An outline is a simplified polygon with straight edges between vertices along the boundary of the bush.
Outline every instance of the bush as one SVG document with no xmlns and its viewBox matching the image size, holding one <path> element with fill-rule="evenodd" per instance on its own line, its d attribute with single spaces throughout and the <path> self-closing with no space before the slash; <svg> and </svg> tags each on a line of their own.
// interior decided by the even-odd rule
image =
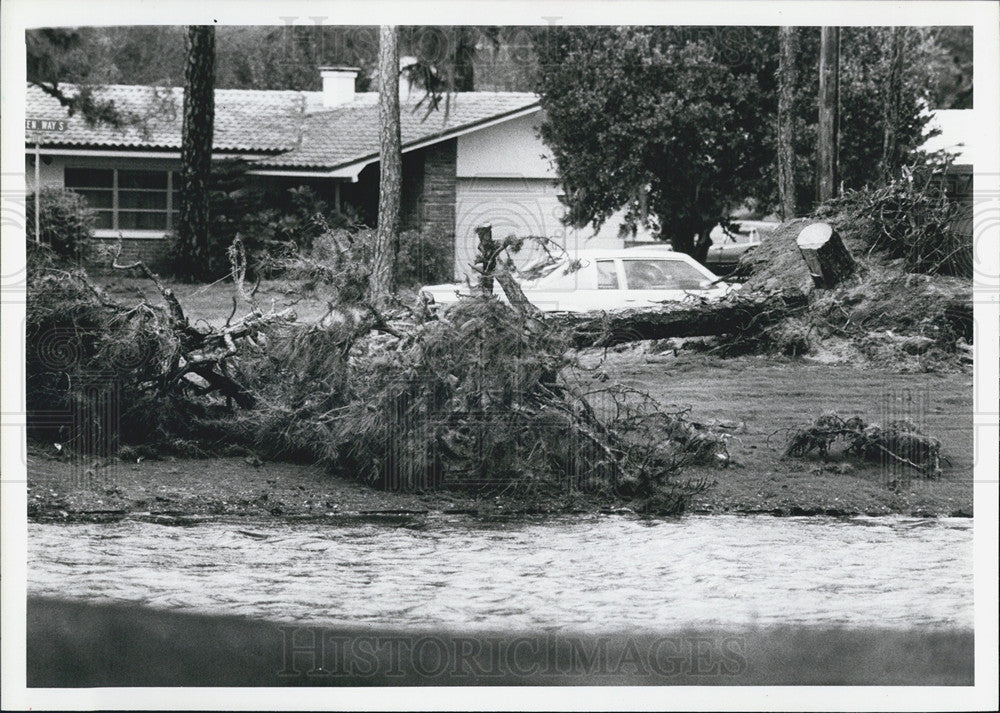
<svg viewBox="0 0 1000 713">
<path fill-rule="evenodd" d="M 257 191 L 252 192 L 254 202 L 252 206 L 269 205 L 264 209 L 253 210 L 249 207 L 244 213 L 240 231 L 247 245 L 252 267 L 260 268 L 267 262 L 269 257 L 281 257 L 295 251 L 311 252 L 316 240 L 331 230 L 356 230 L 360 225 L 359 216 L 352 210 L 338 211 L 321 198 L 309 186 L 300 186 L 286 191 L 284 196 L 276 196 Z M 269 269 L 275 269 L 276 265 L 272 262 Z"/>
<path fill-rule="evenodd" d="M 960 227 L 964 211 L 962 206 L 947 195 L 946 184 L 941 175 L 928 169 L 917 171 L 904 169 L 901 177 L 882 187 L 867 187 L 851 191 L 820 206 L 816 214 L 819 219 L 830 219 L 846 239 L 859 241 L 871 253 L 876 253 L 890 259 L 901 259 L 906 269 L 912 272 L 972 277 L 972 239 Z"/>
<path fill-rule="evenodd" d="M 338 212 L 307 186 L 299 186 L 278 194 L 254 186 L 247 177 L 248 164 L 242 158 L 213 162 L 209 184 L 210 240 L 208 273 L 222 277 L 230 271 L 228 249 L 239 235 L 247 255 L 247 277 L 252 280 L 264 269 L 274 271 L 277 262 L 269 258 L 280 258 L 298 250 L 311 250 L 315 239 L 331 228 L 348 228 L 356 225 L 356 216 L 350 212 Z M 170 237 L 166 270 L 178 278 L 190 272 L 182 262 L 176 235 Z"/>
<path fill-rule="evenodd" d="M 313 240 L 308 250 L 289 243 L 282 243 L 283 250 L 271 250 L 262 261 L 259 267 L 270 274 L 280 273 L 285 278 L 302 282 L 305 289 L 313 289 L 320 285 L 329 288 L 336 301 L 350 303 L 362 301 L 366 290 L 372 256 L 371 249 L 374 242 L 374 230 L 367 228 L 346 229 L 327 225 L 327 229 Z M 397 287 L 413 287 L 445 281 L 451 278 L 452 258 L 452 244 L 450 239 L 444 239 L 417 231 L 405 231 L 400 234 L 396 279 Z"/>
<path fill-rule="evenodd" d="M 72 191 L 62 188 L 42 187 L 39 195 L 40 203 L 40 224 L 41 242 L 51 248 L 53 254 L 59 259 L 65 260 L 82 261 L 90 256 L 93 246 L 93 233 L 96 217 L 94 212 L 87 204 L 83 197 Z M 35 231 L 35 196 L 33 192 L 28 196 L 26 208 L 26 234 L 29 242 L 36 242 Z"/>
<path fill-rule="evenodd" d="M 450 281 L 453 276 L 453 240 L 449 237 L 430 234 L 414 230 L 400 233 L 400 244 L 397 259 L 397 284 L 402 287 L 420 286 Z"/>
</svg>

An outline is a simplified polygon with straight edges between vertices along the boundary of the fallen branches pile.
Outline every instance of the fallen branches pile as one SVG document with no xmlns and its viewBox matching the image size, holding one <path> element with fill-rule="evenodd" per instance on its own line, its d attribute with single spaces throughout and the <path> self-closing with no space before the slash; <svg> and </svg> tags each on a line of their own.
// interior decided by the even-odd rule
<svg viewBox="0 0 1000 713">
<path fill-rule="evenodd" d="M 726 461 L 724 440 L 689 426 L 681 414 L 664 413 L 647 397 L 619 386 L 586 392 L 577 385 L 587 382 L 566 356 L 565 338 L 556 330 L 538 330 L 528 317 L 492 297 L 462 301 L 437 318 L 420 321 L 398 314 L 383 317 L 358 310 L 354 319 L 330 320 L 298 331 L 282 325 L 269 331 L 269 349 L 241 362 L 239 373 L 257 397 L 259 407 L 237 413 L 233 421 L 237 432 L 271 457 L 304 457 L 321 460 L 337 472 L 388 489 L 422 489 L 440 486 L 522 497 L 576 490 L 626 497 L 668 492 L 678 508 L 705 484 L 674 482 L 684 464 L 696 460 Z"/>
<path fill-rule="evenodd" d="M 805 457 L 814 451 L 824 458 L 828 457 L 831 446 L 838 442 L 845 444 L 844 454 L 866 461 L 911 468 L 930 478 L 937 478 L 940 474 L 941 447 L 938 440 L 921 432 L 912 421 L 905 419 L 891 421 L 884 426 L 868 423 L 856 416 L 845 420 L 833 412 L 819 417 L 809 426 L 795 430 L 790 437 L 785 450 L 785 456 Z"/>
<path fill-rule="evenodd" d="M 816 216 L 836 222 L 847 238 L 862 244 L 869 254 L 877 253 L 888 259 L 901 259 L 908 272 L 948 275 L 969 278 L 973 276 L 973 246 L 971 222 L 972 216 L 971 206 L 965 206 L 948 195 L 947 182 L 942 175 L 948 171 L 944 165 L 935 170 L 903 168 L 901 176 L 883 186 L 850 190 L 819 207 Z"/>
<path fill-rule="evenodd" d="M 967 350 L 973 339 L 972 282 L 967 277 L 913 272 L 903 257 L 890 259 L 886 250 L 872 251 L 862 230 L 874 230 L 873 225 L 856 223 L 849 211 L 830 217 L 858 261 L 858 274 L 831 289 L 815 289 L 795 238 L 811 221 L 802 219 L 785 222 L 765 237 L 761 245 L 744 255 L 740 266 L 749 276 L 744 288 L 752 293 L 788 287 L 800 289 L 808 295 L 808 306 L 784 320 L 765 325 L 741 345 L 727 339 L 729 353 L 750 347 L 767 352 L 778 352 L 790 355 L 812 353 L 827 360 L 869 364 L 909 370 L 935 370 L 960 368 L 969 360 Z"/>
<path fill-rule="evenodd" d="M 41 255 L 28 269 L 26 390 L 29 432 L 35 437 L 58 441 L 69 449 L 112 455 L 121 446 L 199 437 L 194 423 L 226 403 L 251 408 L 256 398 L 231 376 L 233 363 L 247 347 L 256 347 L 263 328 L 295 318 L 289 311 L 264 313 L 257 308 L 235 321 L 236 298 L 230 319 L 221 327 L 191 325 L 175 295 L 142 263 L 114 266 L 123 270 L 140 270 L 158 289 L 164 303 L 155 305 L 144 299 L 129 305 L 108 297 L 83 271 L 59 269 Z M 238 289 L 242 290 L 242 271 L 237 276 Z M 246 266 L 241 256 L 233 265 Z"/>
<path fill-rule="evenodd" d="M 689 423 L 682 413 L 667 413 L 646 395 L 616 385 L 597 389 L 571 359 L 570 338 L 515 295 L 510 306 L 487 294 L 463 301 L 438 315 L 406 308 L 378 311 L 365 303 L 331 304 L 328 313 L 315 324 L 297 324 L 291 312 L 262 312 L 243 288 L 242 255 L 237 246 L 231 257 L 237 294 L 252 307 L 247 315 L 234 320 L 238 299 L 224 326 L 192 325 L 173 292 L 141 263 L 115 267 L 139 271 L 157 287 L 163 304 L 123 304 L 107 298 L 83 273 L 42 270 L 32 278 L 29 315 L 32 342 L 45 343 L 45 334 L 61 328 L 79 348 L 65 364 L 36 358 L 28 371 L 36 415 L 76 399 L 96 420 L 102 418 L 102 402 L 90 401 L 85 373 L 103 373 L 121 398 L 123 421 L 130 433 L 112 446 L 195 438 L 207 454 L 237 443 L 272 458 L 304 459 L 325 464 L 334 472 L 386 489 L 421 489 L 442 486 L 513 497 L 532 497 L 580 491 L 620 498 L 645 498 L 644 511 L 677 512 L 707 484 L 677 479 L 684 465 L 693 461 L 728 463 L 725 439 L 708 429 Z M 492 274 L 507 290 L 517 290 L 502 264 L 496 264 Z M 114 360 L 116 350 L 141 351 L 131 367 Z M 75 447 L 88 448 L 79 433 Z"/>
</svg>

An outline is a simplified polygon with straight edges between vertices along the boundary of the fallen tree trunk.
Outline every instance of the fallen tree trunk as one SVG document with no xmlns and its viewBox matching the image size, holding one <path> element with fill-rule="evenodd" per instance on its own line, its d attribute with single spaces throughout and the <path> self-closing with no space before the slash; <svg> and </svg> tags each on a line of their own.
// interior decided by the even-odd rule
<svg viewBox="0 0 1000 713">
<path fill-rule="evenodd" d="M 672 303 L 656 309 L 626 310 L 599 314 L 560 314 L 558 320 L 570 328 L 572 345 L 577 348 L 592 347 L 607 347 L 640 340 L 731 334 L 760 329 L 805 309 L 808 298 L 796 289 L 777 292 L 738 293 L 718 302 Z"/>
</svg>

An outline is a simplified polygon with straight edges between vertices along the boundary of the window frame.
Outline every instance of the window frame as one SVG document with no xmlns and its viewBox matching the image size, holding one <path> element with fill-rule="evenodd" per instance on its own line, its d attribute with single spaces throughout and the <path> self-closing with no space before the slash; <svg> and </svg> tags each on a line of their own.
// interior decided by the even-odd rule
<svg viewBox="0 0 1000 713">
<path fill-rule="evenodd" d="M 75 165 L 66 167 L 67 170 L 82 171 L 109 171 L 113 174 L 111 188 L 100 186 L 95 187 L 67 185 L 65 173 L 63 183 L 65 188 L 79 193 L 86 199 L 86 191 L 110 191 L 112 199 L 110 208 L 92 207 L 96 212 L 111 213 L 111 227 L 100 227 L 95 229 L 95 236 L 100 237 L 115 237 L 119 235 L 151 238 L 164 236 L 172 231 L 175 223 L 174 176 L 177 171 L 172 168 L 146 168 L 126 166 L 98 166 Z M 119 171 L 166 174 L 166 188 L 121 188 L 119 176 Z M 165 194 L 165 208 L 130 208 L 121 206 L 121 192 L 130 193 L 148 193 Z M 159 214 L 165 216 L 164 227 L 146 228 L 121 227 L 121 213 L 128 214 Z"/>
<path fill-rule="evenodd" d="M 603 258 L 594 260 L 595 280 L 595 289 L 604 292 L 622 291 L 624 288 L 625 283 L 623 279 L 621 260 L 617 258 Z M 615 282 L 615 287 L 601 287 L 601 270 L 599 264 L 603 262 L 610 262 L 614 268 Z"/>
<path fill-rule="evenodd" d="M 661 257 L 632 256 L 620 259 L 621 265 L 621 274 L 624 279 L 623 283 L 628 291 L 644 292 L 663 291 L 681 292 L 696 291 L 703 288 L 699 287 L 654 287 L 650 288 L 634 287 L 630 284 L 628 271 L 625 265 L 626 262 L 658 262 L 673 263 L 681 265 L 692 270 L 704 278 L 698 283 L 709 281 L 708 276 L 698 267 L 689 263 L 684 259 Z"/>
</svg>

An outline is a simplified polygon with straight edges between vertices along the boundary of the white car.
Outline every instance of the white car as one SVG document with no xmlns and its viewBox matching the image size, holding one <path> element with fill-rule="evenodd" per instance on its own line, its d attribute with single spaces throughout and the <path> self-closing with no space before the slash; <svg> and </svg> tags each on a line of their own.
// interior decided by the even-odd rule
<svg viewBox="0 0 1000 713">
<path fill-rule="evenodd" d="M 546 269 L 540 277 L 519 280 L 525 296 L 543 312 L 582 312 L 649 307 L 666 302 L 676 302 L 691 297 L 720 299 L 736 287 L 721 282 L 715 274 L 686 254 L 674 252 L 664 245 L 623 249 L 587 250 L 570 254 Z M 458 301 L 461 295 L 472 295 L 474 288 L 461 282 L 423 287 L 421 293 L 436 305 L 447 305 Z M 501 287 L 495 283 L 494 293 L 506 300 Z"/>
</svg>

